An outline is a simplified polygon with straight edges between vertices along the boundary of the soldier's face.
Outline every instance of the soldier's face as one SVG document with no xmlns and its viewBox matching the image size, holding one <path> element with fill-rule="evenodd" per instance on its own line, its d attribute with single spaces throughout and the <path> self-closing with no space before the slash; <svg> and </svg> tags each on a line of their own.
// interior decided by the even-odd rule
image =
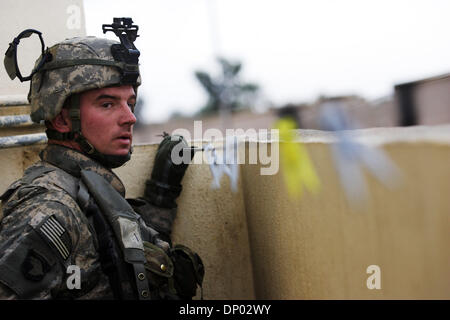
<svg viewBox="0 0 450 320">
<path fill-rule="evenodd" d="M 136 118 L 133 113 L 136 100 L 136 96 L 132 86 L 119 86 L 92 90 L 82 93 L 80 99 L 81 132 L 88 141 L 100 152 L 104 154 L 115 155 L 126 155 L 130 150 L 132 143 L 132 131 Z"/>
</svg>

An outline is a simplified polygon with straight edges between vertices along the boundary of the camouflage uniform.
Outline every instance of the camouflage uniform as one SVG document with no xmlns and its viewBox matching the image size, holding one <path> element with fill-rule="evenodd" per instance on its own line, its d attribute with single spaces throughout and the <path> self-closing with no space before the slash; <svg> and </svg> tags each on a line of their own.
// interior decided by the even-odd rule
<svg viewBox="0 0 450 320">
<path fill-rule="evenodd" d="M 0 226 L 0 298 L 48 299 L 69 298 L 82 299 L 95 298 L 99 299 L 116 297 L 163 298 L 189 298 L 195 295 L 195 290 L 203 278 L 203 266 L 200 257 L 187 248 L 179 245 L 171 247 L 170 234 L 177 207 L 175 201 L 181 191 L 181 181 L 188 164 L 174 165 L 170 157 L 172 149 L 183 140 L 165 136 L 157 152 L 151 178 L 147 182 L 143 198 L 124 201 L 125 191 L 122 182 L 109 168 L 116 168 L 130 159 L 131 151 L 125 156 L 102 154 L 82 134 L 80 112 L 80 94 L 88 90 L 117 86 L 132 85 L 136 93 L 141 82 L 138 64 L 139 51 L 134 47 L 132 36 L 125 40 L 123 32 L 120 42 L 92 37 L 69 38 L 46 50 L 36 62 L 32 75 L 28 99 L 31 105 L 31 120 L 37 122 L 54 119 L 64 107 L 68 108 L 71 121 L 71 132 L 61 132 L 49 127 L 46 132 L 49 140 L 76 141 L 82 152 L 51 143 L 40 155 L 42 160 L 26 170 L 23 178 L 13 183 L 1 197 L 3 205 L 3 219 Z M 118 213 L 128 214 L 129 220 L 114 226 L 114 220 L 98 225 L 103 215 L 109 220 L 114 213 L 108 214 L 108 206 L 102 206 L 96 196 L 107 190 L 126 210 Z M 66 272 L 71 265 L 79 266 L 81 273 L 81 288 L 70 290 L 67 285 L 70 275 Z M 13 69 L 17 42 L 15 38 L 6 53 L 5 66 L 12 80 L 18 71 Z M 87 189 L 83 181 L 87 176 L 98 177 L 101 183 Z M 134 236 L 137 240 L 121 238 L 122 226 L 126 236 Z M 106 252 L 110 254 L 115 259 L 105 260 Z M 132 282 L 128 270 L 133 267 Z M 111 235 L 110 229 L 114 230 L 115 241 Z M 113 268 L 120 270 L 115 273 L 111 272 Z"/>
<path fill-rule="evenodd" d="M 60 298 L 89 299 L 113 299 L 112 293 L 108 279 L 101 269 L 98 251 L 98 241 L 91 220 L 87 218 L 72 195 L 76 192 L 77 183 L 81 169 L 92 170 L 104 178 L 124 197 L 125 189 L 119 178 L 111 171 L 77 151 L 56 145 L 50 145 L 40 154 L 41 160 L 26 170 L 23 178 L 13 183 L 3 195 L 3 208 L 4 216 L 0 228 L 0 299 L 24 298 L 29 299 L 56 299 Z M 168 235 L 176 212 L 175 208 L 171 209 L 159 208 L 151 204 L 143 198 L 132 201 L 136 210 L 140 213 L 143 220 L 140 225 L 141 230 L 149 225 Z M 69 275 L 66 270 L 69 265 L 77 265 L 81 272 L 81 289 L 68 289 L 66 282 Z M 45 232 L 53 232 L 49 238 Z"/>
</svg>

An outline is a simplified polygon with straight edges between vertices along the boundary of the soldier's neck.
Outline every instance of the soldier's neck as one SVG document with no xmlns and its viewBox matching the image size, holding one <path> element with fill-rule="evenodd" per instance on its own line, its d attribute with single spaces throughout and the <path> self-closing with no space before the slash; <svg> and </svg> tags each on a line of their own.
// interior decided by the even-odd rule
<svg viewBox="0 0 450 320">
<path fill-rule="evenodd" d="M 48 142 L 49 146 L 51 144 L 64 146 L 78 151 L 81 152 L 82 152 L 81 148 L 77 142 L 73 141 L 64 141 L 49 139 Z"/>
</svg>

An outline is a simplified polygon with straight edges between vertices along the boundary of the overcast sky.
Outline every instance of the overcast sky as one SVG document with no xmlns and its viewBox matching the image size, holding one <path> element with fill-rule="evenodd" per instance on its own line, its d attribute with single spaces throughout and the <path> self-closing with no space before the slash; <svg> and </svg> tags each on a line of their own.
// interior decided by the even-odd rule
<svg viewBox="0 0 450 320">
<path fill-rule="evenodd" d="M 320 95 L 358 94 L 368 99 L 375 99 L 392 94 L 394 84 L 450 72 L 450 1 L 446 0 L 212 0 L 130 0 L 124 1 L 84 0 L 87 35 L 102 36 L 101 23 L 112 23 L 112 17 L 131 16 L 140 29 L 136 45 L 141 52 L 140 64 L 143 81 L 139 94 L 145 100 L 146 108 L 145 118 L 149 122 L 165 121 L 173 111 L 188 113 L 198 110 L 206 101 L 206 96 L 193 74 L 196 69 L 219 72 L 214 56 L 220 55 L 243 62 L 242 80 L 259 83 L 266 99 L 277 105 L 288 103 L 312 102 Z M 108 38 L 115 39 L 111 32 Z"/>
</svg>

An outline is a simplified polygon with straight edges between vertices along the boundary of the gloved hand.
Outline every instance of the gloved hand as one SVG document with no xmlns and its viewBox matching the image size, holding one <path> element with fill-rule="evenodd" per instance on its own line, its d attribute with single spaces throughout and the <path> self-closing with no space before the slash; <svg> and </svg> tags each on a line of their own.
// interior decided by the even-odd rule
<svg viewBox="0 0 450 320">
<path fill-rule="evenodd" d="M 160 207 L 169 208 L 173 208 L 177 207 L 175 200 L 180 194 L 182 190 L 181 180 L 182 180 L 189 164 L 195 153 L 194 148 L 188 146 L 187 142 L 182 136 L 176 135 L 171 136 L 164 132 L 164 137 L 158 148 L 150 180 L 147 179 L 144 197 L 153 204 Z"/>
</svg>

